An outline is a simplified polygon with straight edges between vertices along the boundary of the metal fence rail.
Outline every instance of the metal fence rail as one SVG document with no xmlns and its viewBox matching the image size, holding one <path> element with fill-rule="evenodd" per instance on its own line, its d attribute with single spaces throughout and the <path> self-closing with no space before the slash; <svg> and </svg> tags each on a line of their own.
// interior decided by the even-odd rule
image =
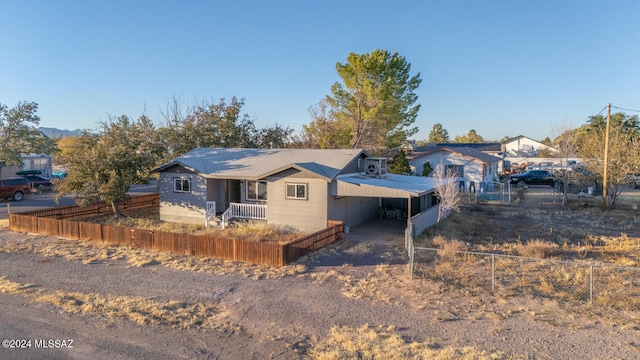
<svg viewBox="0 0 640 360">
<path fill-rule="evenodd" d="M 640 268 L 623 267 L 589 264 L 582 264 L 577 262 L 530 258 L 498 254 L 446 250 L 418 247 L 414 247 L 413 263 L 409 265 L 414 276 L 443 282 L 451 286 L 460 287 L 479 293 L 489 291 L 504 297 L 525 295 L 534 297 L 547 298 L 570 302 L 589 302 L 595 305 L 628 310 L 640 310 Z"/>
</svg>

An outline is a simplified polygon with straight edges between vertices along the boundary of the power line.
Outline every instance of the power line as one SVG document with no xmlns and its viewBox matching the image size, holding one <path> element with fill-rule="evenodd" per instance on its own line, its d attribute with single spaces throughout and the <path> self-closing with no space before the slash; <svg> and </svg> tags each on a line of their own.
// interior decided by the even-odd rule
<svg viewBox="0 0 640 360">
<path fill-rule="evenodd" d="M 607 109 L 607 106 L 609 105 L 605 105 L 594 117 L 598 116 L 599 115 L 606 109 Z"/>
<path fill-rule="evenodd" d="M 619 110 L 627 111 L 636 112 L 640 113 L 640 110 L 627 109 L 619 107 L 612 105 L 610 106 L 613 108 L 615 108 Z"/>
</svg>

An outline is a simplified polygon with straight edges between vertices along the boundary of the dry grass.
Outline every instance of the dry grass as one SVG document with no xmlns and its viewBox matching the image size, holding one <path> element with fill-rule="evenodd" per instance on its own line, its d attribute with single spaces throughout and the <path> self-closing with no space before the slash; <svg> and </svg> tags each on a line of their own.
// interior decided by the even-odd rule
<svg viewBox="0 0 640 360">
<path fill-rule="evenodd" d="M 197 303 L 193 304 L 177 301 L 160 302 L 140 297 L 133 297 L 109 295 L 105 296 L 94 293 L 68 292 L 57 291 L 53 292 L 46 292 L 41 289 L 36 289 L 30 285 L 17 283 L 0 276 L 0 292 L 8 294 L 23 296 L 34 302 L 50 304 L 67 313 L 93 314 L 104 318 L 109 321 L 118 318 L 129 320 L 141 325 L 163 325 L 181 328 L 201 328 L 227 330 L 235 329 L 226 319 L 226 312 L 215 303 Z"/>
<path fill-rule="evenodd" d="M 441 236 L 435 236 L 431 241 L 432 246 L 443 250 L 450 251 L 466 251 L 470 248 L 463 242 L 459 240 L 455 239 L 448 240 Z"/>
<path fill-rule="evenodd" d="M 41 237 L 31 237 L 19 242 L 0 239 L 0 252 L 24 252 L 39 253 L 49 257 L 62 257 L 68 260 L 79 261 L 85 264 L 102 263 L 121 260 L 127 261 L 131 267 L 163 266 L 179 270 L 200 272 L 220 275 L 231 274 L 239 274 L 256 280 L 265 279 L 272 279 L 299 274 L 305 271 L 306 267 L 301 264 L 293 264 L 282 267 L 271 267 L 207 258 L 201 258 L 190 256 L 122 246 L 109 246 L 76 240 L 63 240 L 51 241 L 47 238 Z"/>
<path fill-rule="evenodd" d="M 416 239 L 415 245 L 461 251 L 466 247 L 471 251 L 505 253 L 525 256 L 574 260 L 587 260 L 610 264 L 629 266 L 640 266 L 640 217 L 638 212 L 621 206 L 602 213 L 600 207 L 565 207 L 539 196 L 532 197 L 511 205 L 473 204 L 463 206 L 460 213 L 454 213 L 444 222 L 428 230 Z"/>
<path fill-rule="evenodd" d="M 278 226 L 270 225 L 258 222 L 240 222 L 233 224 L 225 229 L 214 227 L 206 228 L 202 225 L 197 225 L 169 222 L 160 220 L 158 207 L 149 208 L 130 210 L 122 213 L 124 216 L 119 219 L 115 219 L 112 214 L 80 219 L 83 221 L 125 227 L 137 228 L 147 230 L 180 233 L 186 233 L 213 236 L 220 238 L 225 238 L 261 242 L 287 243 L 300 238 L 301 234 L 286 226 Z"/>
<path fill-rule="evenodd" d="M 547 258 L 558 255 L 561 253 L 559 245 L 548 241 L 535 239 L 536 240 L 531 240 L 524 244 L 520 243 L 517 244 L 515 250 L 518 255 L 527 257 L 540 258 Z"/>
<path fill-rule="evenodd" d="M 394 327 L 373 327 L 365 325 L 359 328 L 343 327 L 333 327 L 330 331 L 328 337 L 317 344 L 309 351 L 310 358 L 320 360 L 367 359 L 387 359 L 391 360 L 398 359 L 433 359 L 437 360 L 462 359 L 526 359 L 526 357 L 514 354 L 507 354 L 500 352 L 479 350 L 471 347 L 457 348 L 448 346 L 444 347 L 436 342 L 420 342 L 402 337 Z"/>
<path fill-rule="evenodd" d="M 391 280 L 391 276 L 386 276 L 389 271 L 389 265 L 382 264 L 377 266 L 374 272 L 368 274 L 363 278 L 347 274 L 345 273 L 350 270 L 350 266 L 346 265 L 342 267 L 339 271 L 333 270 L 322 272 L 314 273 L 310 275 L 315 284 L 321 285 L 329 280 L 333 280 L 342 284 L 342 288 L 341 292 L 345 297 L 357 299 L 364 299 L 372 301 L 379 301 L 389 303 L 391 299 L 388 293 L 384 290 L 386 286 L 385 282 Z"/>
<path fill-rule="evenodd" d="M 640 269 L 596 266 L 592 268 L 584 264 L 528 258 L 518 258 L 497 255 L 493 258 L 494 266 L 492 271 L 492 258 L 489 254 L 449 253 L 442 251 L 422 251 L 416 256 L 424 256 L 416 262 L 415 273 L 421 278 L 442 282 L 445 286 L 466 291 L 475 296 L 485 296 L 495 286 L 495 294 L 503 297 L 526 296 L 561 300 L 572 304 L 589 306 L 591 292 L 591 271 L 593 271 L 593 303 L 613 309 L 640 311 L 640 287 L 637 280 L 640 275 Z M 495 282 L 491 280 L 491 274 L 495 272 Z"/>
</svg>

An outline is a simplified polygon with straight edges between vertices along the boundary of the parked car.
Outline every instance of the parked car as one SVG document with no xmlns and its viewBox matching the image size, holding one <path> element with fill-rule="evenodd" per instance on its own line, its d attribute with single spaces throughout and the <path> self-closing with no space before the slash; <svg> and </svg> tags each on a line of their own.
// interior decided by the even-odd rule
<svg viewBox="0 0 640 360">
<path fill-rule="evenodd" d="M 12 179 L 6 179 L 0 180 L 0 198 L 11 198 L 15 201 L 20 201 L 27 195 L 31 193 L 31 188 L 30 184 L 27 179 L 23 178 L 14 178 Z"/>
<path fill-rule="evenodd" d="M 27 175 L 25 177 L 31 185 L 32 190 L 33 189 L 37 189 L 36 188 L 41 190 L 46 188 L 50 188 L 52 185 L 50 179 L 45 178 L 41 176 L 33 175 Z"/>
<path fill-rule="evenodd" d="M 543 185 L 554 186 L 556 181 L 553 175 L 550 171 L 544 170 L 529 170 L 521 174 L 517 174 L 511 175 L 511 184 L 517 184 L 518 187 L 522 187 L 526 185 Z"/>
<path fill-rule="evenodd" d="M 42 175 L 42 171 L 40 170 L 22 170 L 24 171 L 20 171 L 16 172 L 16 175 L 22 176 L 33 175 Z"/>
<path fill-rule="evenodd" d="M 629 185 L 634 189 L 640 188 L 640 175 L 628 175 Z"/>
<path fill-rule="evenodd" d="M 61 180 L 65 178 L 67 174 L 66 170 L 64 169 L 59 169 L 61 170 L 54 171 L 52 174 L 52 178 L 60 179 Z"/>
</svg>

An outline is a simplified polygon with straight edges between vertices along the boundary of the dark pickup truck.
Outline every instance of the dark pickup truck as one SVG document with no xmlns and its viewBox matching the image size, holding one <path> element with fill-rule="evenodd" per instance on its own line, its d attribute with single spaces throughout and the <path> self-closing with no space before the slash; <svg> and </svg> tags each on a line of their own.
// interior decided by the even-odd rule
<svg viewBox="0 0 640 360">
<path fill-rule="evenodd" d="M 556 181 L 555 180 L 552 173 L 546 170 L 529 170 L 524 173 L 520 174 L 511 175 L 510 178 L 512 184 L 517 184 L 518 187 L 522 187 L 526 185 L 545 185 L 554 186 Z"/>
<path fill-rule="evenodd" d="M 23 196 L 31 193 L 31 186 L 28 180 L 24 178 L 15 178 L 11 179 L 4 179 L 0 180 L 0 198 L 10 198 L 17 202 L 21 200 L 25 197 Z"/>
</svg>

